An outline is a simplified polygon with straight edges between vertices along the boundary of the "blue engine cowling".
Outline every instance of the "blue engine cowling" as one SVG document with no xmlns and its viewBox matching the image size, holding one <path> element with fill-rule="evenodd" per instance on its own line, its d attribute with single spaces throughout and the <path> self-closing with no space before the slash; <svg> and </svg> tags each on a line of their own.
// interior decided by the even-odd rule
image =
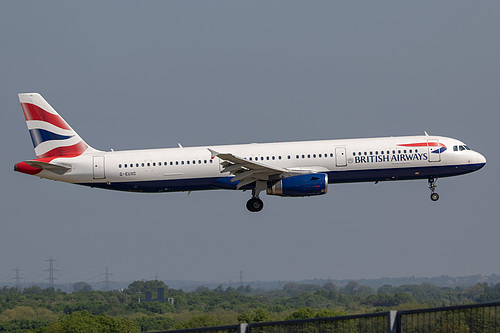
<svg viewBox="0 0 500 333">
<path fill-rule="evenodd" d="M 289 177 L 279 180 L 278 182 L 267 188 L 267 194 L 270 195 L 298 197 L 320 195 L 327 193 L 328 183 L 328 174 L 317 173 L 315 174 L 308 174 Z"/>
</svg>

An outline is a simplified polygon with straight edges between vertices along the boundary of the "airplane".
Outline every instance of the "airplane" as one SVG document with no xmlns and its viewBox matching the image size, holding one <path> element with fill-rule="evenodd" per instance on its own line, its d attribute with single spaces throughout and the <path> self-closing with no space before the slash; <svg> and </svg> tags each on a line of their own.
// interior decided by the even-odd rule
<svg viewBox="0 0 500 333">
<path fill-rule="evenodd" d="M 269 195 L 285 197 L 307 197 L 327 194 L 328 184 L 359 182 L 374 182 L 419 179 L 426 179 L 431 193 L 431 200 L 436 201 L 440 198 L 436 191 L 436 179 L 466 174 L 481 169 L 486 163 L 486 158 L 457 139 L 440 136 L 426 135 L 310 141 L 261 143 L 214 146 L 184 147 L 180 144 L 175 148 L 117 151 L 100 151 L 89 146 L 49 104 L 39 93 L 20 93 L 19 98 L 37 158 L 17 163 L 14 167 L 15 171 L 48 179 L 103 189 L 146 193 L 192 191 L 222 189 L 237 190 L 251 190 L 252 195 L 246 205 L 249 212 L 260 212 L 264 205 L 259 195 L 264 191 Z"/>
</svg>

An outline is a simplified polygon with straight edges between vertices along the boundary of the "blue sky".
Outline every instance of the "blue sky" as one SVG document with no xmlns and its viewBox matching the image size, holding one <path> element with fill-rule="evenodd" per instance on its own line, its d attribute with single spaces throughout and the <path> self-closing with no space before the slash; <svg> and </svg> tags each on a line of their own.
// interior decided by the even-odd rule
<svg viewBox="0 0 500 333">
<path fill-rule="evenodd" d="M 107 264 L 116 281 L 154 278 L 214 281 L 239 281 L 239 271 L 244 271 L 246 280 L 297 280 L 309 278 L 351 279 L 385 277 L 485 274 L 499 273 L 499 203 L 498 150 L 500 114 L 500 42 L 500 3 L 495 1 L 343 2 L 316 1 L 206 2 L 159 1 L 137 2 L 60 2 L 12 1 L 3 4 L 0 14 L 0 99 L 2 103 L 0 217 L 0 280 L 11 280 L 18 265 L 25 282 L 47 280 L 48 257 L 56 259 L 58 282 L 86 280 L 103 272 Z M 483 154 L 489 160 L 485 168 L 473 174 L 437 181 L 440 201 L 431 203 L 426 181 L 331 185 L 326 196 L 301 199 L 264 196 L 265 208 L 259 215 L 245 211 L 249 192 L 214 191 L 191 193 L 149 194 L 121 193 L 68 185 L 12 172 L 13 163 L 35 157 L 17 96 L 19 92 L 40 92 L 89 144 L 102 150 L 172 147 L 239 143 L 407 135 L 428 133 L 458 138 Z"/>
</svg>

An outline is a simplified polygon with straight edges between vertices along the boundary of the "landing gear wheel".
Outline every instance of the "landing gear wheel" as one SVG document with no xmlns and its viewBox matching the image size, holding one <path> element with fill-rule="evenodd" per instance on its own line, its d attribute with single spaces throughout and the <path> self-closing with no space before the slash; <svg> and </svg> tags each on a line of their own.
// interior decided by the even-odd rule
<svg viewBox="0 0 500 333">
<path fill-rule="evenodd" d="M 257 198 L 251 198 L 251 199 L 247 201 L 246 205 L 247 209 L 251 212 L 258 212 L 262 210 L 263 208 L 263 202 L 261 199 Z"/>
<path fill-rule="evenodd" d="M 437 193 L 432 193 L 430 197 L 432 201 L 437 201 L 439 198 L 439 194 Z"/>
<path fill-rule="evenodd" d="M 436 187 L 435 183 L 437 182 L 437 176 L 436 179 L 432 177 L 429 177 L 428 181 L 430 192 L 431 190 L 431 195 L 430 197 L 432 201 L 437 201 L 439 198 L 439 196 L 436 192 L 435 194 Z"/>
</svg>

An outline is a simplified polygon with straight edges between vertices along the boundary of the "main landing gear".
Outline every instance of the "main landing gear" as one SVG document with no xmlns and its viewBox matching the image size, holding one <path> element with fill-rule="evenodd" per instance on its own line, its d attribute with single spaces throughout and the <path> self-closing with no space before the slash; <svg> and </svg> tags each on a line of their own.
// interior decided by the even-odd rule
<svg viewBox="0 0 500 333">
<path fill-rule="evenodd" d="M 437 178 L 435 179 L 432 177 L 431 176 L 428 180 L 429 188 L 431 191 L 431 193 L 430 197 L 432 201 L 437 201 L 439 198 L 439 194 L 437 193 L 435 193 L 436 186 L 435 183 L 437 182 Z"/>
<path fill-rule="evenodd" d="M 267 187 L 267 182 L 261 181 L 257 181 L 256 184 L 255 188 L 252 189 L 252 198 L 247 201 L 246 205 L 247 209 L 251 212 L 260 212 L 263 208 L 264 205 L 262 200 L 259 197 L 260 192 L 266 189 Z"/>
<path fill-rule="evenodd" d="M 255 198 L 253 197 L 247 201 L 246 205 L 247 209 L 251 212 L 258 212 L 262 210 L 263 208 L 263 201 L 259 198 Z"/>
</svg>

